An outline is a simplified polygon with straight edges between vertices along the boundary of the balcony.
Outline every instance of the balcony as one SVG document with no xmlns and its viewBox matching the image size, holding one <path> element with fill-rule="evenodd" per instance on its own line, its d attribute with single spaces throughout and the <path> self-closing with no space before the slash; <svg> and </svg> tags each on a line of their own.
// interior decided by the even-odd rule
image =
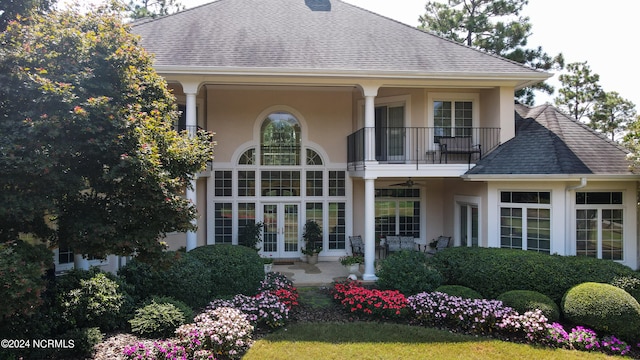
<svg viewBox="0 0 640 360">
<path fill-rule="evenodd" d="M 500 128 L 452 128 L 430 127 L 377 127 L 375 128 L 362 128 L 348 136 L 348 170 L 361 170 L 365 168 L 366 160 L 375 161 L 379 164 L 430 164 L 462 164 L 473 163 L 495 149 L 500 143 Z M 468 143 L 476 145 L 477 152 L 469 153 L 460 152 L 448 153 L 441 151 L 440 138 L 452 138 L 450 137 L 469 139 Z"/>
</svg>

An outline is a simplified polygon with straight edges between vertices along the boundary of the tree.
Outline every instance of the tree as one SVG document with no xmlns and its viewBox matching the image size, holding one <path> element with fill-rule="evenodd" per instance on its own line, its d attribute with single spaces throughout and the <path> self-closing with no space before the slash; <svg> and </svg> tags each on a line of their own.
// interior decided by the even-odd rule
<svg viewBox="0 0 640 360">
<path fill-rule="evenodd" d="M 611 140 L 614 141 L 618 135 L 626 129 L 626 125 L 632 122 L 636 116 L 635 106 L 632 102 L 621 97 L 616 91 L 604 93 L 600 100 L 595 103 L 593 114 L 590 118 L 589 126 L 594 129 L 610 136 Z"/>
<path fill-rule="evenodd" d="M 9 22 L 16 19 L 19 16 L 25 17 L 34 12 L 43 12 L 49 9 L 57 0 L 10 0 L 0 2 L 0 32 L 5 30 Z"/>
<path fill-rule="evenodd" d="M 572 63 L 567 65 L 567 73 L 560 75 L 559 80 L 563 86 L 559 90 L 559 96 L 554 99 L 555 105 L 575 119 L 579 121 L 584 117 L 591 117 L 593 110 L 593 106 L 603 95 L 602 87 L 598 84 L 599 80 L 599 74 L 592 73 L 587 61 Z"/>
<path fill-rule="evenodd" d="M 426 13 L 419 17 L 421 29 L 428 30 L 446 38 L 495 54 L 539 70 L 563 69 L 564 61 L 562 53 L 553 57 L 547 54 L 539 47 L 532 49 L 525 48 L 528 37 L 531 33 L 531 25 L 528 17 L 521 17 L 520 13 L 529 0 L 448 0 L 447 4 L 429 1 L 426 5 Z M 534 89 L 550 94 L 554 91 L 553 87 L 546 83 L 542 83 L 529 88 L 519 90 L 515 96 L 523 103 L 532 104 L 534 100 Z"/>
<path fill-rule="evenodd" d="M 23 233 L 29 233 L 54 245 L 65 244 L 75 253 L 104 257 L 108 254 L 141 256 L 157 254 L 164 247 L 159 241 L 167 232 L 192 230 L 197 209 L 183 195 L 197 171 L 202 170 L 213 154 L 212 134 L 200 130 L 193 136 L 175 131 L 173 126 L 178 117 L 174 98 L 163 79 L 153 70 L 151 57 L 138 44 L 138 38 L 131 33 L 120 17 L 122 9 L 110 4 L 82 14 L 77 7 L 35 16 L 28 22 L 14 21 L 0 37 L 0 148 L 0 243 L 13 241 Z"/>
<path fill-rule="evenodd" d="M 129 3 L 128 10 L 132 19 L 137 19 L 149 17 L 155 18 L 155 17 L 167 15 L 184 10 L 185 8 L 179 1 L 175 0 L 131 0 Z"/>
</svg>

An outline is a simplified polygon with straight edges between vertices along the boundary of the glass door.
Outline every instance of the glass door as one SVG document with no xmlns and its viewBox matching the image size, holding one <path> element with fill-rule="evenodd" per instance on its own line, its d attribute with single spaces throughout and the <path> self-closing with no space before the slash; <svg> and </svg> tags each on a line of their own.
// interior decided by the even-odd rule
<svg viewBox="0 0 640 360">
<path fill-rule="evenodd" d="M 380 106 L 375 108 L 376 159 L 379 161 L 404 161 L 405 157 L 405 151 L 406 141 L 405 143 L 406 130 L 404 126 L 404 106 Z"/>
<path fill-rule="evenodd" d="M 461 246 L 467 246 L 478 247 L 478 234 L 479 230 L 478 213 L 478 209 L 477 205 L 473 204 L 460 204 L 460 224 Z"/>
<path fill-rule="evenodd" d="M 263 224 L 264 222 L 262 248 L 264 256 L 270 256 L 276 258 L 291 258 L 300 256 L 299 245 L 300 234 L 299 227 L 299 204 L 285 203 L 271 203 L 263 205 Z"/>
</svg>

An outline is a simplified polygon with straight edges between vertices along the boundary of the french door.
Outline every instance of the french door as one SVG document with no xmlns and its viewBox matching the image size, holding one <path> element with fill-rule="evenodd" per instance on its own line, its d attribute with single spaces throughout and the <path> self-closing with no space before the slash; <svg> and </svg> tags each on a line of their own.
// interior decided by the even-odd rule
<svg viewBox="0 0 640 360">
<path fill-rule="evenodd" d="M 478 245 L 479 224 L 478 213 L 478 206 L 474 204 L 460 204 L 460 218 L 459 229 L 461 240 L 461 246 L 468 246 L 477 247 Z"/>
<path fill-rule="evenodd" d="M 298 203 L 265 203 L 263 206 L 263 236 L 262 249 L 263 255 L 275 258 L 291 258 L 300 256 L 299 242 L 300 236 L 300 228 L 299 223 L 300 216 Z"/>
<path fill-rule="evenodd" d="M 379 161 L 405 161 L 405 148 L 406 130 L 404 126 L 404 106 L 380 106 L 375 108 L 376 159 Z"/>
</svg>

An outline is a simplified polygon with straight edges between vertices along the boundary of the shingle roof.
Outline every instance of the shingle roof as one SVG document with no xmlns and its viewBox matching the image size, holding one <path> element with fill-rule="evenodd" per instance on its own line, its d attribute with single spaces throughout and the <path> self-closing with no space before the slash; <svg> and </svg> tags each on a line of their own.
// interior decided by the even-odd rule
<svg viewBox="0 0 640 360">
<path fill-rule="evenodd" d="M 626 158 L 628 151 L 594 131 L 585 125 L 567 116 L 551 105 L 542 105 L 531 108 L 524 105 L 515 104 L 516 136 L 499 147 L 477 163 L 466 175 L 496 175 L 519 174 L 527 175 L 554 174 L 567 174 L 631 175 L 630 164 Z"/>
<path fill-rule="evenodd" d="M 220 0 L 162 18 L 133 22 L 133 32 L 142 36 L 142 46 L 156 56 L 156 66 L 231 68 L 265 68 L 289 70 L 326 70 L 379 72 L 413 72 L 423 74 L 445 73 L 479 74 L 494 76 L 506 75 L 542 79 L 548 75 L 502 58 L 478 51 L 338 0 Z"/>
</svg>

